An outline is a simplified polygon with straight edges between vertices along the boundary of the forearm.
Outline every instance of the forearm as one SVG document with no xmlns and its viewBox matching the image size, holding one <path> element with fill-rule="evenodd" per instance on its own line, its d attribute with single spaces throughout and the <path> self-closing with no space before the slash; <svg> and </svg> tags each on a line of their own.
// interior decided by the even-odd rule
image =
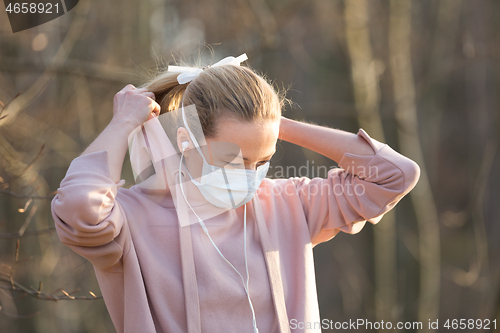
<svg viewBox="0 0 500 333">
<path fill-rule="evenodd" d="M 342 130 L 329 128 L 316 125 L 308 124 L 292 120 L 282 116 L 280 126 L 280 139 L 293 143 L 321 154 L 333 160 L 338 163 L 346 152 L 361 155 L 374 155 L 375 153 L 369 143 L 361 137 L 354 133 L 348 132 Z"/>
<path fill-rule="evenodd" d="M 122 166 L 128 147 L 128 137 L 134 128 L 135 125 L 123 119 L 116 119 L 114 117 L 104 130 L 87 148 L 81 155 L 84 155 L 100 151 L 108 151 L 108 161 L 111 178 L 116 184 L 120 181 Z"/>
</svg>

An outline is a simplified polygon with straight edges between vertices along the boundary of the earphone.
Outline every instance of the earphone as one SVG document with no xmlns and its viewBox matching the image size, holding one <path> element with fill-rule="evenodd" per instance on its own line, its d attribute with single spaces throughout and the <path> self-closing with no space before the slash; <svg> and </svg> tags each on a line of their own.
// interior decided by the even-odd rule
<svg viewBox="0 0 500 333">
<path fill-rule="evenodd" d="M 184 141 L 183 143 L 182 141 L 182 148 L 184 152 L 189 146 L 189 142 L 188 141 Z"/>
</svg>

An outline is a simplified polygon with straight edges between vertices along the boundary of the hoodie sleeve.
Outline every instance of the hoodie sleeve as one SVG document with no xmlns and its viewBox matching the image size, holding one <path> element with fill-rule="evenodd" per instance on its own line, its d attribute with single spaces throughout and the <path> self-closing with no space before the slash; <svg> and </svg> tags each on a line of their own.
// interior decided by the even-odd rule
<svg viewBox="0 0 500 333">
<path fill-rule="evenodd" d="M 117 184 L 111 179 L 108 164 L 108 151 L 100 151 L 76 157 L 71 163 L 65 177 L 61 182 L 56 195 L 52 200 L 51 209 L 57 233 L 62 243 L 90 261 L 98 268 L 104 270 L 112 267 L 117 268 L 124 251 L 126 238 L 121 232 L 125 223 L 125 215 L 119 202 L 115 200 L 118 188 L 123 185 L 124 180 Z"/>
<path fill-rule="evenodd" d="M 417 163 L 393 150 L 389 145 L 380 142 L 370 137 L 363 129 L 359 129 L 357 135 L 362 137 L 370 144 L 374 151 L 375 155 L 359 155 L 346 152 L 338 163 L 339 167 L 329 170 L 327 179 L 299 177 L 295 183 L 305 214 L 313 245 L 330 240 L 340 231 L 352 234 L 358 233 L 364 226 L 367 220 L 374 225 L 381 220 L 384 214 L 391 210 L 417 183 L 420 175 L 420 169 Z"/>
</svg>

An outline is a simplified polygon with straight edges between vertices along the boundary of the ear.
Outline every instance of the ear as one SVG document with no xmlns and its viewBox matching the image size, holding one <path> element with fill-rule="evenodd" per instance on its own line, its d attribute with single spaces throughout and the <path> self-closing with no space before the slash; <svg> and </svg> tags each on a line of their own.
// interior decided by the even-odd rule
<svg viewBox="0 0 500 333">
<path fill-rule="evenodd" d="M 177 146 L 180 152 L 184 151 L 183 150 L 182 145 L 183 142 L 188 141 L 189 143 L 187 150 L 194 148 L 194 146 L 190 139 L 189 134 L 186 128 L 182 127 L 179 127 L 177 131 Z"/>
</svg>

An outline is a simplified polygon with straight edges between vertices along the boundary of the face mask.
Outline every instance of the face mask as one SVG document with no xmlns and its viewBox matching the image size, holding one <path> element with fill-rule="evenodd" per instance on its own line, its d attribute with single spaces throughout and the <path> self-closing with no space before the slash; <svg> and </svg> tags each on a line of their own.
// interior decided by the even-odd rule
<svg viewBox="0 0 500 333">
<path fill-rule="evenodd" d="M 237 208 L 250 201 L 253 197 L 256 191 L 267 174 L 269 167 L 269 161 L 262 165 L 255 170 L 238 169 L 219 167 L 208 164 L 194 136 L 188 127 L 183 106 L 182 111 L 183 121 L 196 148 L 203 160 L 202 175 L 199 181 L 195 180 L 188 171 L 191 180 L 197 187 L 206 200 L 215 206 L 221 208 Z"/>
</svg>

